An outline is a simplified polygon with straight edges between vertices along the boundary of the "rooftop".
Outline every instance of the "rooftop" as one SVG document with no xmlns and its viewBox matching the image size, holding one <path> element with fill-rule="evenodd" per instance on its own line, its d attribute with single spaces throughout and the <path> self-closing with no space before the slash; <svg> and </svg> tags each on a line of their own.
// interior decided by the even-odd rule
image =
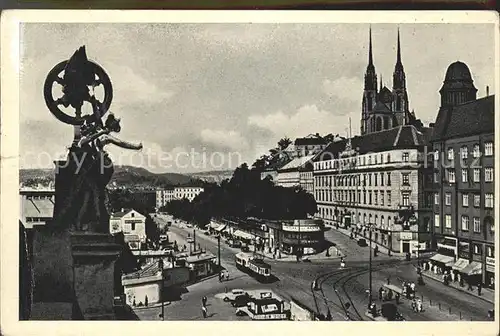
<svg viewBox="0 0 500 336">
<path fill-rule="evenodd" d="M 289 162 L 279 169 L 280 170 L 292 169 L 299 168 L 306 164 L 306 163 L 314 158 L 314 155 L 311 155 L 307 156 L 296 158 Z"/>
<path fill-rule="evenodd" d="M 426 144 L 426 135 L 429 130 L 427 127 L 419 131 L 414 125 L 405 125 L 386 130 L 371 133 L 360 136 L 356 136 L 351 139 L 352 148 L 357 150 L 359 154 L 364 154 L 372 152 L 377 152 L 394 149 L 406 149 L 417 148 Z M 318 155 L 314 159 L 314 161 L 321 161 L 330 160 L 334 158 L 338 158 L 340 153 L 345 150 L 346 146 L 347 140 L 342 140 L 340 141 L 331 143 Z"/>
<path fill-rule="evenodd" d="M 436 141 L 460 137 L 464 137 L 477 134 L 493 133 L 495 125 L 494 95 L 491 95 L 450 108 L 444 108 L 439 111 L 436 121 L 434 133 L 432 137 L 432 141 Z"/>
<path fill-rule="evenodd" d="M 22 202 L 22 206 L 23 216 L 27 217 L 48 218 L 49 219 L 53 217 L 54 204 L 52 200 L 48 199 L 29 199 Z"/>
</svg>

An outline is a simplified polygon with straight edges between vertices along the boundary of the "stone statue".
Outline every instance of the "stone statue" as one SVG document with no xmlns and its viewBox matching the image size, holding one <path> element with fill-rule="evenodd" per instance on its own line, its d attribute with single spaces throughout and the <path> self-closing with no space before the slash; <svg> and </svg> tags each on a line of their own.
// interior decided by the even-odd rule
<svg viewBox="0 0 500 336">
<path fill-rule="evenodd" d="M 74 141 L 70 148 L 66 161 L 56 162 L 57 166 L 55 186 L 55 204 L 52 224 L 53 228 L 62 230 L 99 232 L 104 233 L 109 231 L 109 215 L 107 201 L 106 186 L 113 175 L 113 164 L 104 147 L 110 143 L 122 148 L 137 150 L 142 149 L 142 144 L 134 144 L 119 139 L 111 135 L 112 131 L 116 133 L 121 131 L 120 120 L 111 113 L 107 116 L 105 123 L 101 120 L 108 111 L 112 97 L 112 87 L 110 79 L 104 70 L 97 64 L 87 59 L 84 45 L 77 50 L 71 58 L 56 65 L 49 73 L 45 82 L 44 95 L 47 106 L 53 115 L 59 120 L 67 124 L 74 125 Z M 52 88 L 55 83 L 62 86 L 63 96 L 57 99 L 53 97 Z M 94 94 L 94 88 L 101 85 L 104 87 L 104 97 L 101 102 Z M 82 115 L 82 107 L 85 102 L 90 103 L 92 114 Z M 65 113 L 59 106 L 72 107 L 75 111 L 74 116 Z"/>
</svg>

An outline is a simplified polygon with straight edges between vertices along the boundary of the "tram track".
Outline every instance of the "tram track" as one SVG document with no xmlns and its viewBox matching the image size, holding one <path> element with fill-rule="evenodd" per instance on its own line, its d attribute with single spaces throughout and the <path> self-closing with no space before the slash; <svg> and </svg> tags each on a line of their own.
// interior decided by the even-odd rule
<svg viewBox="0 0 500 336">
<path fill-rule="evenodd" d="M 344 296 L 347 300 L 355 313 L 357 320 L 364 320 L 356 307 L 352 298 L 347 291 L 346 286 L 349 280 L 364 274 L 370 272 L 370 268 L 362 267 L 354 267 L 343 269 L 338 269 L 334 271 L 325 273 L 317 276 L 315 280 L 318 281 L 319 289 L 324 299 L 328 309 L 328 302 L 333 305 L 342 309 L 348 320 L 353 320 L 353 316 L 349 312 L 346 306 L 339 290 L 341 288 Z M 343 272 L 350 270 L 352 271 L 335 280 L 332 286 L 340 304 L 331 300 L 327 299 L 322 287 L 323 284 L 330 278 Z M 380 263 L 372 267 L 372 271 L 380 270 L 392 267 L 398 265 L 404 265 L 412 261 L 404 262 L 392 260 L 390 261 Z M 313 297 L 315 295 L 313 289 Z"/>
</svg>

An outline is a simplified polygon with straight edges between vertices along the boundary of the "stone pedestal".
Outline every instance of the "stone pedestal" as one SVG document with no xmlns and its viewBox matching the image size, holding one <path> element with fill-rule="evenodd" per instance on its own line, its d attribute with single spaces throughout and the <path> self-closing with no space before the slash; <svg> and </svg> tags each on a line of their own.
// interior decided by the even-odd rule
<svg viewBox="0 0 500 336">
<path fill-rule="evenodd" d="M 114 242 L 114 238 L 109 234 L 83 232 L 81 233 L 72 233 L 71 238 L 71 244 L 73 260 L 74 280 L 74 290 L 78 311 L 81 312 L 81 318 L 88 320 L 113 320 L 115 317 L 113 306 L 114 296 L 114 282 L 115 263 L 121 253 L 122 247 Z"/>
<path fill-rule="evenodd" d="M 74 300 L 73 283 L 73 260 L 71 254 L 70 236 L 69 232 L 63 232 L 51 230 L 47 227 L 39 227 L 35 226 L 33 234 L 33 259 L 32 263 L 33 285 L 33 298 L 30 319 L 53 320 L 71 320 L 73 315 L 72 309 Z"/>
<path fill-rule="evenodd" d="M 119 257 L 123 247 L 115 242 L 114 237 L 109 234 L 84 232 L 63 232 L 51 231 L 46 226 L 34 231 L 33 247 L 34 251 L 33 268 L 33 278 L 34 282 L 33 295 L 30 320 L 113 320 L 115 316 L 113 306 L 114 296 L 115 262 Z"/>
</svg>

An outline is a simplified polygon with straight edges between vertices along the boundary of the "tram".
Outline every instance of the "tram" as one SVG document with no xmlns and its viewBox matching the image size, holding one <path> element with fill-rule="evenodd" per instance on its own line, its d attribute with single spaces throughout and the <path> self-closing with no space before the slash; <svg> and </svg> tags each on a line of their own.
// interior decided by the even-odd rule
<svg viewBox="0 0 500 336">
<path fill-rule="evenodd" d="M 235 256 L 236 265 L 238 269 L 244 272 L 249 274 L 254 277 L 259 281 L 266 282 L 271 280 L 271 266 L 265 262 L 262 258 L 249 253 L 239 252 Z"/>
</svg>

